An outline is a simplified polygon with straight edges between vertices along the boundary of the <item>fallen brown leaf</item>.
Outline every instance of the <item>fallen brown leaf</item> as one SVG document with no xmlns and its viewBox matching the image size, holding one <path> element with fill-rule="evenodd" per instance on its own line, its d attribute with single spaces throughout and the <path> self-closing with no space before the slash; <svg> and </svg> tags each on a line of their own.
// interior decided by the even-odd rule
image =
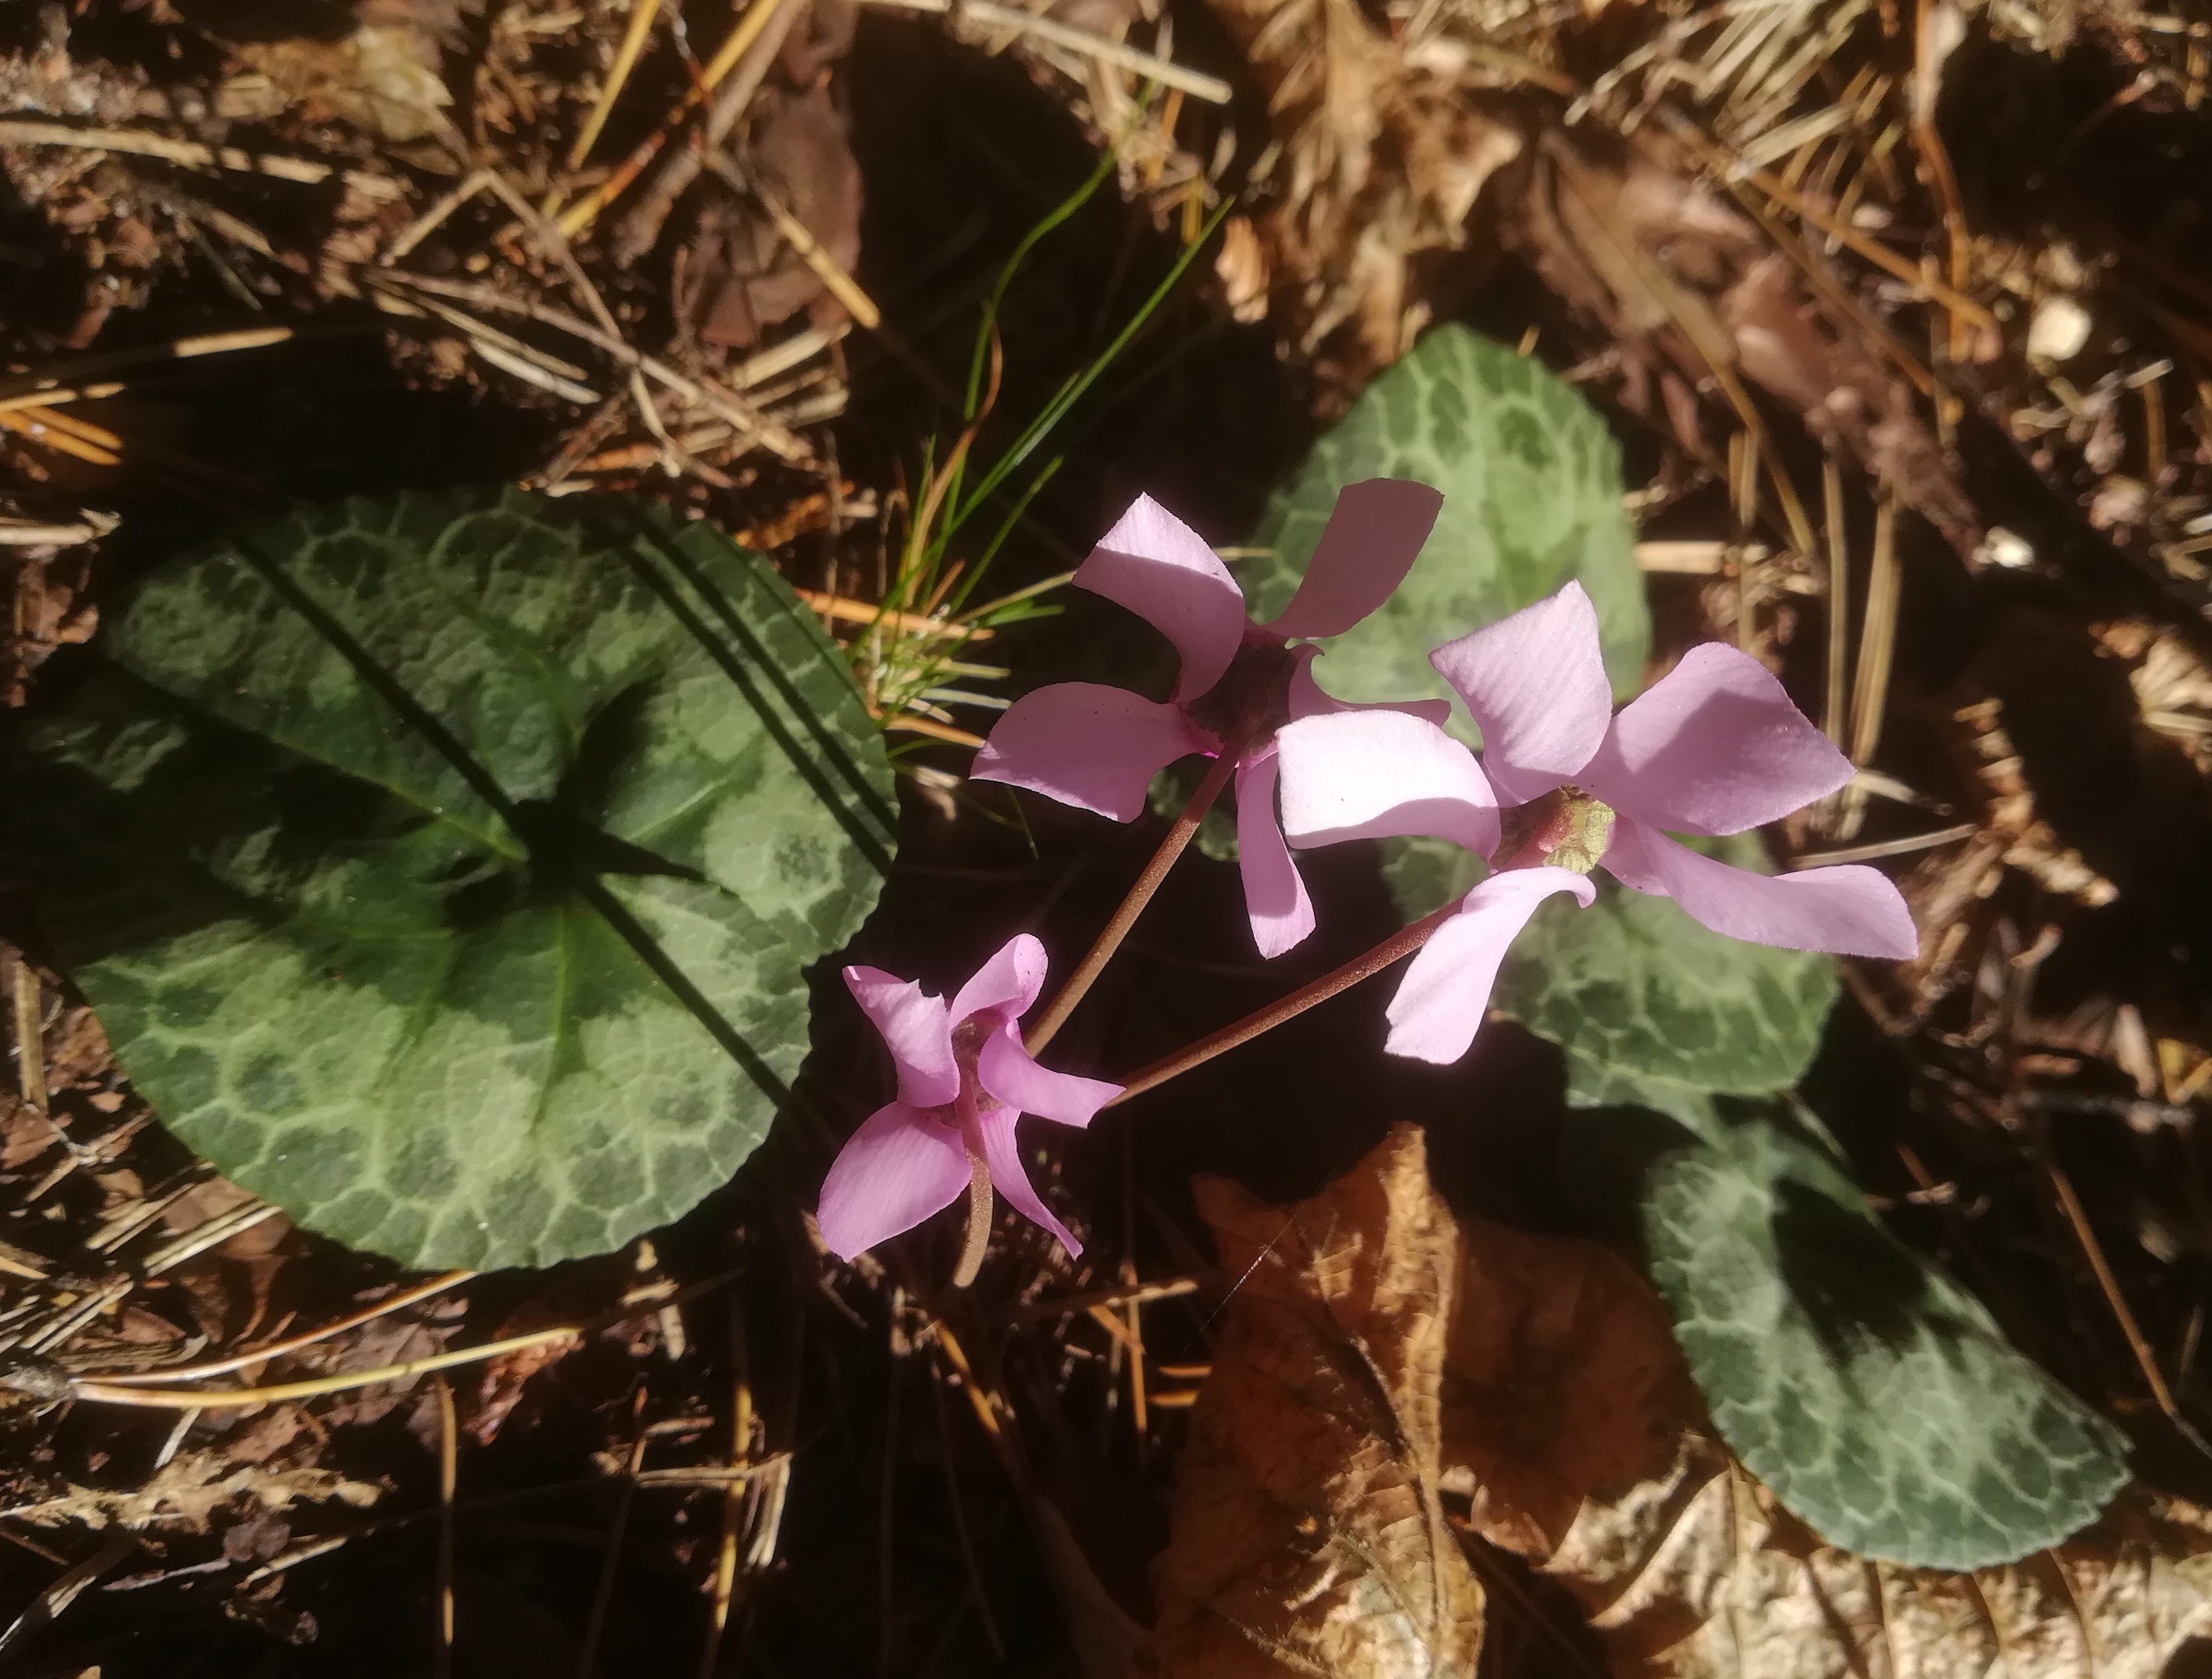
<svg viewBox="0 0 2212 1679">
<path fill-rule="evenodd" d="M 227 87 L 221 105 L 226 114 L 241 117 L 266 115 L 288 107 L 301 106 L 309 119 L 344 121 L 397 146 L 445 134 L 451 126 L 445 113 L 453 99 L 439 74 L 437 46 L 428 37 L 405 25 L 366 24 L 342 40 L 289 40 L 241 43 L 234 51 L 253 74 Z"/>
<path fill-rule="evenodd" d="M 2212 1619 L 2212 1513 L 2137 1488 L 2094 1526 L 2063 1546 L 2014 1566 L 1958 1575 L 1896 1568 L 1820 1546 L 1709 1439 L 1686 1431 L 1676 1461 L 1665 1475 L 1616 1502 L 1591 1501 L 1543 1567 L 1584 1603 L 1605 1642 L 1614 1674 L 1692 1679 L 1854 1679 L 1872 1674 L 1918 1679 L 1969 1674 L 2019 1679 L 2154 1679 L 2182 1643 Z"/>
<path fill-rule="evenodd" d="M 1612 1674 L 1628 1679 L 2151 1679 L 2212 1617 L 2212 1512 L 2138 1487 L 2074 1541 L 2013 1566 L 1962 1575 L 1897 1568 L 1826 1547 L 1737 1464 L 1714 1435 L 1656 1294 L 1632 1265 L 1602 1245 L 1455 1217 L 1429 1187 L 1421 1133 L 1402 1126 L 1346 1177 L 1304 1203 L 1269 1210 L 1227 1183 L 1201 1182 L 1199 1204 L 1217 1233 L 1224 1274 L 1237 1279 L 1179 1477 L 1148 1670 L 1162 1676 L 1324 1674 L 1351 1679 L 1474 1673 L 1486 1616 L 1481 1588 L 1437 1520 L 1446 1508 L 1467 1547 L 1509 1550 L 1559 1583 L 1586 1609 Z"/>
<path fill-rule="evenodd" d="M 1966 1674 L 2021 1679 L 2149 1679 L 2212 1612 L 2212 1513 L 2136 1488 L 2083 1535 L 2018 1565 L 1962 1576 L 1900 1568 L 1824 1547 L 1715 1440 L 1656 1293 L 1625 1261 L 1595 1243 L 1538 1237 L 1471 1219 L 1462 1223 L 1458 1299 L 1444 1369 L 1444 1485 L 1471 1496 L 1471 1529 L 1559 1580 L 1588 1609 L 1615 1674 L 1648 1679 L 1934 1679 Z"/>
<path fill-rule="evenodd" d="M 1279 1210 L 1262 1207 L 1232 1183 L 1201 1180 L 1198 1204 L 1216 1234 L 1224 1274 L 1241 1281 L 1224 1310 L 1212 1371 L 1194 1412 L 1191 1437 L 1178 1473 L 1170 1544 L 1158 1567 L 1159 1612 L 1146 1670 L 1164 1679 L 1324 1674 L 1380 1678 L 1474 1675 L 1482 1640 L 1484 1593 L 1445 1521 L 1439 1489 L 1440 1396 L 1446 1326 L 1451 1316 L 1457 1229 L 1449 1210 L 1430 1191 L 1420 1132 L 1402 1127 L 1354 1171 L 1311 1200 Z"/>
<path fill-rule="evenodd" d="M 735 349 L 749 345 L 767 330 L 811 305 L 817 322 L 835 320 L 842 312 L 819 275 L 791 246 L 771 216 L 720 185 L 705 197 L 675 286 L 677 307 L 707 343 Z M 862 187 L 845 119 L 827 87 L 817 85 L 797 94 L 769 88 L 759 94 L 746 151 L 750 174 L 799 222 L 838 268 L 849 276 L 859 259 Z"/>
<path fill-rule="evenodd" d="M 1591 1242 L 1534 1235 L 1473 1218 L 1461 1223 L 1457 1281 L 1442 1378 L 1443 1486 L 1471 1500 L 1469 1526 L 1490 1542 L 1523 1555 L 1546 1555 L 1565 1538 L 1587 1500 L 1619 1498 L 1664 1474 L 1677 1451 L 1682 1420 L 1702 1408 L 1659 1300 L 1644 1278 L 1615 1253 Z"/>
</svg>

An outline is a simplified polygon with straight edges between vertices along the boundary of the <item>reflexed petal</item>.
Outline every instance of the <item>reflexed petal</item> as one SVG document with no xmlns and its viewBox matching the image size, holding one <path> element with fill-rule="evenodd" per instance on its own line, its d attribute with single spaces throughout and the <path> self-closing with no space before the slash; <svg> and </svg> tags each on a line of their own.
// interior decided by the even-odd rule
<svg viewBox="0 0 2212 1679">
<path fill-rule="evenodd" d="M 1346 631 L 1381 606 L 1410 571 L 1436 520 L 1443 499 L 1440 491 L 1413 480 L 1378 478 L 1347 484 L 1341 490 L 1296 592 L 1285 611 L 1265 629 L 1286 639 L 1330 636 Z"/>
<path fill-rule="evenodd" d="M 1082 1245 L 1049 1210 L 1032 1186 L 1021 1160 L 1017 1138 L 1017 1115 L 1011 1110 L 1000 1110 L 982 1116 L 979 1122 L 994 1187 L 1016 1210 L 1052 1234 L 1072 1258 L 1081 1255 Z"/>
<path fill-rule="evenodd" d="M 1600 746 L 1611 716 L 1611 688 L 1604 669 L 1595 611 L 1579 582 L 1571 581 L 1554 595 L 1437 649 L 1430 661 L 1463 698 L 1483 736 L 1483 766 L 1501 800 L 1516 805 L 1527 802 L 1576 777 Z"/>
<path fill-rule="evenodd" d="M 1904 960 L 1917 954 L 1917 938 L 1909 910 L 1894 885 L 1878 871 L 1858 864 L 1822 867 L 1777 876 L 1759 875 L 1704 856 L 1644 824 L 1623 817 L 1617 819 L 1602 866 L 1626 885 L 1639 891 L 1672 897 L 1698 922 L 1730 937 L 1786 948 Z"/>
<path fill-rule="evenodd" d="M 1042 944 L 1032 934 L 1020 934 L 1012 939 L 982 964 L 955 995 L 948 1016 L 955 1027 L 979 1013 L 991 1012 L 1004 1022 L 1018 1019 L 1034 1004 L 1048 971 L 1048 959 Z"/>
<path fill-rule="evenodd" d="M 969 1167 L 955 1131 L 903 1103 L 892 1103 L 869 1116 L 845 1145 L 827 1174 L 818 1204 L 817 1220 L 825 1244 L 845 1261 L 911 1227 L 958 1198 L 969 1180 Z"/>
<path fill-rule="evenodd" d="M 1778 819 L 1842 786 L 1853 773 L 1849 761 L 1797 709 L 1776 679 L 1757 660 L 1733 647 L 1706 642 L 1691 649 L 1672 672 L 1620 712 L 1604 743 L 1577 780 L 1583 787 L 1613 806 L 1661 828 L 1703 835 L 1732 834 Z"/>
<path fill-rule="evenodd" d="M 986 1040 L 979 1054 L 977 1073 L 983 1089 L 1009 1109 L 1069 1126 L 1085 1127 L 1101 1106 L 1121 1092 L 1121 1086 L 1042 1068 L 1026 1052 L 1012 1024 Z"/>
<path fill-rule="evenodd" d="M 1278 759 L 1272 751 L 1239 765 L 1237 774 L 1238 862 L 1252 930 L 1260 954 L 1270 959 L 1296 946 L 1312 932 L 1316 922 L 1311 902 L 1283 836 L 1276 810 Z"/>
<path fill-rule="evenodd" d="M 1042 688 L 1017 701 L 1000 720 L 973 762 L 969 778 L 1000 782 L 1038 792 L 1063 803 L 1127 822 L 1143 813 L 1151 780 L 1165 765 L 1191 753 L 1215 750 L 1213 739 L 1188 722 L 1176 706 L 1152 702 L 1122 689 L 1090 683 L 1068 683 Z"/>
<path fill-rule="evenodd" d="M 1185 701 L 1209 690 L 1226 671 L 1239 646 L 1248 623 L 1242 590 L 1212 548 L 1191 529 L 1147 496 L 1139 496 L 1079 568 L 1072 581 L 1144 617 L 1175 645 L 1182 660 L 1174 697 Z"/>
<path fill-rule="evenodd" d="M 1419 835 L 1442 836 L 1487 856 L 1498 842 L 1496 800 L 1472 752 L 1431 722 L 1391 709 L 1376 709 L 1310 718 L 1285 725 L 1276 738 L 1281 767 L 1284 830 L 1291 844 L 1304 848 L 1359 838 Z"/>
<path fill-rule="evenodd" d="M 1484 1019 L 1502 958 L 1545 897 L 1561 891 L 1571 893 L 1587 908 L 1595 895 L 1589 878 L 1565 869 L 1540 867 L 1496 873 L 1474 888 L 1417 955 L 1386 1012 L 1391 1029 L 1384 1045 L 1389 1053 L 1442 1064 L 1455 1062 L 1467 1052 Z"/>
<path fill-rule="evenodd" d="M 1349 711 L 1385 709 L 1395 710 L 1421 718 L 1441 727 L 1450 717 L 1450 705 L 1448 700 L 1422 700 L 1367 703 L 1341 701 L 1322 690 L 1313 672 L 1313 666 L 1322 649 L 1307 643 L 1291 649 L 1296 660 L 1288 686 L 1288 715 L 1291 720 Z"/>
<path fill-rule="evenodd" d="M 900 1100 L 921 1107 L 936 1107 L 955 1100 L 959 1081 L 951 1042 L 951 1022 L 944 999 L 926 995 L 919 984 L 872 967 L 850 965 L 843 970 L 845 983 L 890 1050 L 896 1066 Z"/>
</svg>

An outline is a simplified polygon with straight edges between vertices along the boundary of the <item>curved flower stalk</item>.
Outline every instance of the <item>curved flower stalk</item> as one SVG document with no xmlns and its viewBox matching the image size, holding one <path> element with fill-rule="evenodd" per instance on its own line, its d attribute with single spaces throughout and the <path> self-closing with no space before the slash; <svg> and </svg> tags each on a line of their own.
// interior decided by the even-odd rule
<svg viewBox="0 0 2212 1679">
<path fill-rule="evenodd" d="M 1703 925 L 1737 939 L 1789 948 L 1903 959 L 1917 952 L 1917 935 L 1903 898 L 1886 876 L 1865 866 L 1828 867 L 1771 877 L 1721 864 L 1668 836 L 1734 835 L 1772 821 L 1843 786 L 1852 768 L 1754 658 L 1719 643 L 1694 647 L 1668 674 L 1615 716 L 1601 660 L 1595 611 L 1578 583 L 1437 650 L 1431 660 L 1466 702 L 1486 741 L 1482 762 L 1429 721 L 1380 714 L 1317 717 L 1291 723 L 1279 736 L 1285 826 L 1291 844 L 1307 848 L 1350 838 L 1420 834 L 1448 838 L 1494 860 L 1495 873 L 1471 891 L 1417 957 L 1389 1007 L 1389 1052 L 1442 1063 L 1457 1060 L 1473 1043 L 1505 951 L 1545 896 L 1567 891 L 1586 907 L 1595 896 L 1587 874 L 1599 866 L 1631 890 L 1671 897 Z"/>
<path fill-rule="evenodd" d="M 1119 687 L 1082 682 L 1052 684 L 1022 697 L 1001 718 L 974 762 L 971 778 L 1004 782 L 1125 823 L 1142 813 L 1150 782 L 1165 766 L 1188 755 L 1234 752 L 1240 867 L 1253 933 L 1261 954 L 1271 958 L 1292 948 L 1314 929 L 1312 905 L 1276 820 L 1275 730 L 1287 720 L 1361 709 L 1328 697 L 1313 678 L 1311 639 L 1345 632 L 1382 605 L 1411 569 L 1443 502 L 1440 492 L 1411 480 L 1369 479 L 1342 490 L 1295 595 L 1283 612 L 1264 626 L 1249 621 L 1240 587 L 1206 542 L 1148 496 L 1139 497 L 1076 571 L 1073 581 L 1144 617 L 1175 645 L 1182 666 L 1170 701 L 1155 702 Z M 1443 702 L 1417 702 L 1398 709 L 1441 722 L 1449 711 Z"/>
<path fill-rule="evenodd" d="M 1082 1246 L 1039 1198 L 1021 1163 L 1016 1143 L 1016 1124 L 1023 1113 L 1082 1128 L 1122 1087 L 1041 1068 L 1023 1048 L 1018 1022 L 1036 1001 L 1048 964 L 1040 941 L 1024 934 L 1008 942 L 947 1002 L 882 970 L 855 965 L 842 970 L 847 985 L 889 1047 L 897 1070 L 898 1097 L 863 1122 L 834 1162 L 823 1186 L 817 1215 L 825 1244 L 844 1260 L 914 1226 L 969 1191 L 969 1232 L 955 1285 L 971 1281 L 988 1237 L 994 1189 L 1026 1218 L 1049 1232 L 1073 1257 Z"/>
</svg>

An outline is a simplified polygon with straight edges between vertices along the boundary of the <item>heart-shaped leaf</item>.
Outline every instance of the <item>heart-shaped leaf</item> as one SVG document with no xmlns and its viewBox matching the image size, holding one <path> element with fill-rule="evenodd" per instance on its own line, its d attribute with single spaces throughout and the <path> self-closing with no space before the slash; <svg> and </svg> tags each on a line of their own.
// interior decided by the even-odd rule
<svg viewBox="0 0 2212 1679">
<path fill-rule="evenodd" d="M 1404 357 L 1377 376 L 1271 498 L 1252 542 L 1269 551 L 1239 566 L 1239 578 L 1255 619 L 1266 620 L 1288 603 L 1343 484 L 1378 476 L 1415 478 L 1443 492 L 1443 508 L 1418 562 L 1388 604 L 1351 631 L 1329 640 L 1316 673 L 1328 692 L 1360 703 L 1451 696 L 1426 659 L 1442 643 L 1498 620 L 1578 577 L 1597 605 L 1608 670 L 1624 697 L 1638 684 L 1649 642 L 1649 612 L 1624 511 L 1619 448 L 1602 420 L 1577 392 L 1536 362 L 1453 324 L 1434 327 Z M 1454 726 L 1475 739 L 1462 712 Z"/>
<path fill-rule="evenodd" d="M 761 1140 L 808 1044 L 805 965 L 847 940 L 875 901 L 891 843 L 891 784 L 883 747 L 835 647 L 768 565 L 710 530 L 637 504 L 501 491 L 344 503 L 241 531 L 167 566 L 139 590 L 107 634 L 108 654 L 29 740 L 15 779 L 18 830 L 51 937 L 101 1019 L 120 1062 L 168 1124 L 226 1173 L 321 1232 L 419 1267 L 539 1263 L 608 1248 L 684 1210 L 726 1178 Z"/>
<path fill-rule="evenodd" d="M 1587 910 L 1560 897 L 1540 909 L 1507 958 L 1492 1001 L 1496 1007 L 1561 1047 L 1566 1058 L 1569 1099 L 1578 1105 L 1642 1104 L 1667 1113 L 1698 1128 L 1702 1123 L 1710 1092 L 1764 1092 L 1793 1086 L 1815 1053 L 1838 988 L 1834 963 L 1830 957 L 1742 942 L 1703 928 L 1672 901 L 1626 890 L 1601 876 L 1599 897 Z M 1765 871 L 1767 866 L 1755 836 L 1693 843 L 1735 866 Z"/>
<path fill-rule="evenodd" d="M 2127 1480 L 2124 1438 L 2009 1345 L 1978 1301 L 1883 1230 L 1838 1161 L 1834 1146 L 1802 1105 L 1785 1097 L 1714 1099 L 1699 1137 L 1650 1113 L 1615 1112 L 1582 1117 L 1584 1164 L 1633 1170 L 1648 1262 L 1717 1427 L 1744 1463 L 1830 1543 L 1860 1554 L 1922 1567 L 1967 1571 L 2010 1561 L 2059 1542 L 2092 1521 Z"/>
</svg>

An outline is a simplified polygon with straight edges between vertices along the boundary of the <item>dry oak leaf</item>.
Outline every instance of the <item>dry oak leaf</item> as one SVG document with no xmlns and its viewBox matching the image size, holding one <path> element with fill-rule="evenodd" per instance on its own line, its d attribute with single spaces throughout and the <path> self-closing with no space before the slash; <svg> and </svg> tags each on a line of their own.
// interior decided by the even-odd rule
<svg viewBox="0 0 2212 1679">
<path fill-rule="evenodd" d="M 366 24 L 342 40 L 283 40 L 242 43 L 234 49 L 239 58 L 262 81 L 258 88 L 249 77 L 240 77 L 225 90 L 218 108 L 242 119 L 302 106 L 311 120 L 335 119 L 397 146 L 445 135 L 451 128 L 446 113 L 453 100 L 439 73 L 436 45 L 408 26 Z"/>
<path fill-rule="evenodd" d="M 1158 1618 L 1142 1670 L 1164 1679 L 1277 1679 L 1283 1674 L 1474 1679 L 1482 1642 L 1484 1595 L 1443 1515 L 1440 1486 L 1440 1396 L 1446 1329 L 1451 1319 L 1458 1232 L 1450 1212 L 1429 1188 L 1421 1133 L 1401 1126 L 1353 1171 L 1308 1201 L 1271 1210 L 1225 1181 L 1200 1180 L 1197 1203 L 1214 1231 L 1224 1274 L 1240 1281 L 1222 1315 L 1222 1329 L 1177 1478 L 1170 1544 L 1158 1567 Z"/>
<path fill-rule="evenodd" d="M 2212 1512 L 2139 1488 L 2128 1492 L 2100 1522 L 2063 1545 L 2013 1565 L 1964 1575 L 1905 1569 L 1822 1547 L 1705 1435 L 1686 1430 L 1668 1473 L 1614 1502 L 1591 1501 L 1542 1569 L 1565 1585 L 1589 1611 L 1615 1675 L 1652 1679 L 2156 1679 L 2179 1646 L 2212 1618 Z"/>
<path fill-rule="evenodd" d="M 1539 1560 L 1558 1549 L 1589 1500 L 1615 1500 L 1664 1475 L 1675 1459 L 1686 1418 L 1702 1417 L 1702 1403 L 1674 1337 L 1669 1318 L 1648 1281 L 1618 1255 L 1594 1242 L 1531 1234 L 1474 1217 L 1462 1220 L 1457 1278 L 1442 1381 L 1443 1483 L 1447 1492 L 1469 1499 L 1468 1528 L 1499 1547 Z"/>
<path fill-rule="evenodd" d="M 1469 1529 L 1560 1581 L 1589 1612 L 1614 1675 L 1655 1679 L 2151 1679 L 2212 1614 L 2212 1513 L 2137 1488 L 2076 1538 L 2016 1565 L 1962 1575 L 1900 1568 L 1829 1548 L 1783 1510 L 1714 1438 L 1658 1299 L 1641 1274 L 1596 1243 L 1534 1236 L 1469 1218 L 1462 1226 L 1455 1308 L 1443 1376 L 1443 1486 L 1470 1499 Z"/>
</svg>

